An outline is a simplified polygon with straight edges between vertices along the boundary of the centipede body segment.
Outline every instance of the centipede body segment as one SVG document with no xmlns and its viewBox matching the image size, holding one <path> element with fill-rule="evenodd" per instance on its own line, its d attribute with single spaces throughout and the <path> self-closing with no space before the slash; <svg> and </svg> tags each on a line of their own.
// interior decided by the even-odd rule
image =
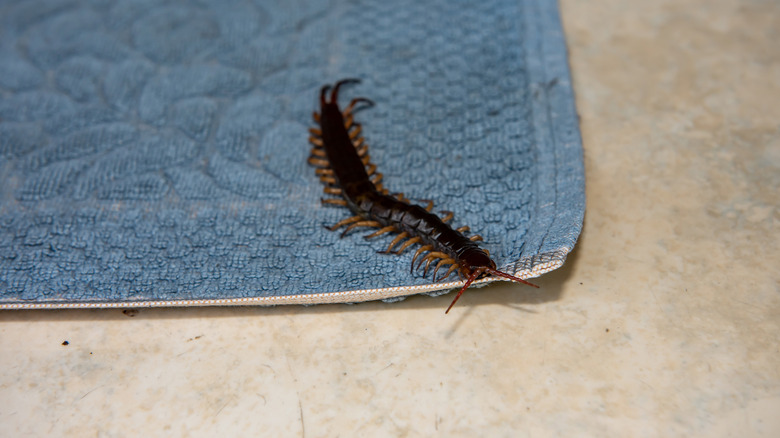
<svg viewBox="0 0 780 438">
<path fill-rule="evenodd" d="M 477 235 L 466 237 L 467 227 L 454 229 L 447 224 L 455 214 L 446 210 L 442 218 L 433 213 L 433 201 L 428 201 L 425 207 L 409 203 L 403 193 L 391 193 L 382 185 L 382 174 L 376 171 L 377 166 L 371 162 L 367 144 L 361 135 L 361 126 L 354 121 L 353 112 L 358 104 L 374 105 L 370 99 L 354 98 L 342 112 L 338 104 L 339 89 L 346 84 L 359 83 L 359 79 L 344 79 L 331 86 L 325 85 L 320 91 L 320 112 L 312 114 L 319 127 L 310 129 L 312 148 L 308 162 L 316 168 L 315 173 L 325 186 L 323 192 L 336 197 L 323 199 L 323 204 L 346 207 L 354 214 L 328 228 L 332 231 L 341 230 L 342 238 L 354 229 L 363 228 L 377 229 L 364 237 L 368 239 L 391 233 L 397 234 L 383 253 L 401 254 L 416 243 L 420 245 L 412 256 L 411 273 L 424 265 L 424 277 L 432 269 L 434 281 L 440 281 L 455 273 L 466 281 L 447 310 L 447 314 L 466 289 L 477 279 L 485 275 L 493 275 L 531 286 L 538 287 L 520 278 L 497 270 L 496 265 L 487 252 L 475 242 L 483 239 Z"/>
</svg>

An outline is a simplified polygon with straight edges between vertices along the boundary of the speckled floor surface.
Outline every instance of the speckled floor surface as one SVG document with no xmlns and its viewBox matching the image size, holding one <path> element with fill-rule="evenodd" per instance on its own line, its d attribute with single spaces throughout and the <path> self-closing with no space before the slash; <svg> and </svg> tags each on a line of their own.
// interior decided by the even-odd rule
<svg viewBox="0 0 780 438">
<path fill-rule="evenodd" d="M 692 0 L 688 2 L 603 0 L 594 2 L 561 1 L 585 146 L 588 204 L 583 235 L 565 267 L 538 280 L 540 291 L 506 283 L 467 293 L 448 317 L 443 312 L 452 297 L 414 297 L 401 303 L 271 308 L 206 308 L 141 310 L 133 315 L 115 311 L 4 311 L 0 320 L 0 436 L 237 436 L 241 435 L 292 436 L 780 436 L 780 267 L 778 194 L 780 174 L 780 3 L 769 1 Z"/>
</svg>

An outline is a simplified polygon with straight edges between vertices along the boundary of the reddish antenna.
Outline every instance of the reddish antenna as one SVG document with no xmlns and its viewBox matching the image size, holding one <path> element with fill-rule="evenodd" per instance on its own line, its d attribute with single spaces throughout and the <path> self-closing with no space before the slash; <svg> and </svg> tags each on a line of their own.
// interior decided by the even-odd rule
<svg viewBox="0 0 780 438">
<path fill-rule="evenodd" d="M 506 278 L 512 281 L 528 285 L 536 288 L 540 287 L 536 285 L 514 276 L 488 267 L 483 266 L 474 270 L 466 282 L 445 312 L 447 314 L 464 292 L 479 276 L 485 272 L 487 272 L 493 275 Z"/>
</svg>

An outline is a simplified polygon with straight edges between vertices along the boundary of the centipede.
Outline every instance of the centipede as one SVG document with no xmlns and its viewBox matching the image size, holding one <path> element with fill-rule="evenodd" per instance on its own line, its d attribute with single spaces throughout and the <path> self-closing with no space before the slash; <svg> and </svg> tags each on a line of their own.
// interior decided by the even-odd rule
<svg viewBox="0 0 780 438">
<path fill-rule="evenodd" d="M 320 112 L 313 111 L 313 118 L 318 127 L 310 128 L 309 142 L 313 145 L 307 162 L 315 168 L 315 173 L 324 185 L 323 192 L 331 197 L 321 199 L 323 204 L 348 208 L 353 215 L 327 227 L 331 231 L 341 230 L 341 238 L 358 228 L 377 229 L 363 238 L 371 239 L 390 233 L 396 234 L 387 248 L 379 253 L 400 255 L 411 246 L 419 245 L 412 257 L 410 274 L 414 274 L 424 264 L 423 277 L 427 277 L 429 270 L 433 264 L 433 282 L 439 282 L 456 273 L 465 282 L 445 312 L 449 312 L 467 289 L 478 279 L 493 276 L 534 287 L 539 287 L 516 276 L 500 271 L 488 251 L 478 246 L 483 237 L 476 234 L 466 237 L 471 228 L 465 226 L 455 229 L 448 224 L 455 214 L 449 211 L 441 211 L 442 218 L 433 212 L 434 201 L 424 200 L 425 206 L 414 204 L 401 193 L 392 193 L 382 185 L 383 174 L 379 173 L 368 152 L 369 147 L 361 133 L 361 125 L 354 120 L 355 109 L 374 106 L 374 101 L 364 97 L 353 98 L 342 112 L 338 102 L 339 89 L 344 85 L 361 83 L 360 79 L 350 78 L 322 87 L 319 96 Z"/>
</svg>

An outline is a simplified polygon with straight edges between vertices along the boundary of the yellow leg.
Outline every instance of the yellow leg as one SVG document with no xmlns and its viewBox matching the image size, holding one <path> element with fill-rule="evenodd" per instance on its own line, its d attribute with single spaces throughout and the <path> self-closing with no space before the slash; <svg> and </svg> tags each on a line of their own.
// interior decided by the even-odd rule
<svg viewBox="0 0 780 438">
<path fill-rule="evenodd" d="M 440 281 L 447 278 L 454 270 L 455 270 L 460 266 L 457 264 L 452 264 L 446 273 L 441 277 L 439 281 Z"/>
<path fill-rule="evenodd" d="M 417 236 L 405 242 L 404 243 L 396 252 L 396 254 L 401 254 L 410 246 L 416 243 L 419 243 L 422 239 L 418 236 Z"/>
<path fill-rule="evenodd" d="M 420 265 L 422 262 L 427 260 L 426 265 L 424 271 L 424 276 L 427 276 L 427 272 L 429 268 L 431 263 L 436 259 L 448 258 L 449 257 L 446 253 L 438 252 L 434 251 L 429 253 L 421 260 Z"/>
<path fill-rule="evenodd" d="M 352 125 L 356 128 L 349 134 L 350 139 L 354 141 L 360 134 L 362 132 L 362 128 L 361 125 L 356 123 L 356 124 Z"/>
<path fill-rule="evenodd" d="M 361 221 L 353 223 L 346 228 L 342 233 L 342 237 L 346 235 L 347 233 L 355 228 L 360 227 L 381 227 L 380 223 L 376 221 L 367 221 L 363 220 L 365 221 Z"/>
<path fill-rule="evenodd" d="M 398 200 L 404 202 L 409 201 L 405 198 L 404 193 L 393 193 L 395 194 L 390 195 L 394 197 Z"/>
<path fill-rule="evenodd" d="M 349 218 L 341 220 L 332 226 L 327 228 L 331 231 L 334 231 L 343 226 L 355 223 L 364 219 L 360 216 L 354 216 Z"/>
<path fill-rule="evenodd" d="M 315 166 L 323 167 L 327 168 L 331 164 L 329 164 L 328 160 L 320 159 L 313 157 L 308 158 L 308 163 Z"/>
<path fill-rule="evenodd" d="M 454 264 L 455 262 L 456 261 L 451 258 L 447 258 L 439 261 L 439 262 L 436 266 L 433 272 L 433 281 L 436 282 L 437 274 L 438 270 L 444 265 L 449 264 Z M 441 278 L 437 281 L 439 281 L 447 276 Z"/>
<path fill-rule="evenodd" d="M 391 249 L 397 244 L 404 239 L 410 236 L 409 235 L 408 233 L 404 231 L 393 239 L 393 240 L 388 247 L 384 252 L 385 253 L 390 253 Z"/>
<path fill-rule="evenodd" d="M 322 204 L 328 204 L 342 206 L 346 207 L 347 206 L 347 202 L 345 200 L 341 199 L 335 199 L 330 198 L 326 199 L 321 199 Z"/>
<path fill-rule="evenodd" d="M 337 188 L 329 187 L 325 187 L 323 190 L 325 193 L 333 195 L 337 195 L 339 196 L 343 194 L 343 192 L 341 189 Z"/>
<path fill-rule="evenodd" d="M 426 251 L 429 251 L 433 249 L 433 245 L 424 245 L 417 250 L 413 257 L 411 265 L 411 272 L 413 273 L 414 271 L 415 261 L 419 255 Z"/>
<path fill-rule="evenodd" d="M 381 235 L 390 232 L 394 231 L 397 229 L 393 226 L 387 226 L 371 234 L 364 237 L 366 239 L 370 239 Z"/>
</svg>

